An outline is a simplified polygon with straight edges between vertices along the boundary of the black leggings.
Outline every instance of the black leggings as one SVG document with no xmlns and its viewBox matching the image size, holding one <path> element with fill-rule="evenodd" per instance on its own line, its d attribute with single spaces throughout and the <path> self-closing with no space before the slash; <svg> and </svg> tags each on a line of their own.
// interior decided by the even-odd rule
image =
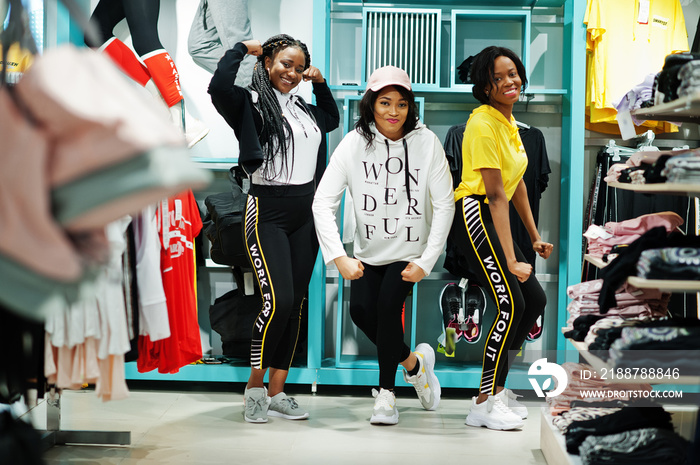
<svg viewBox="0 0 700 465">
<path fill-rule="evenodd" d="M 274 368 L 288 371 L 294 354 L 300 328 L 301 310 L 315 263 L 318 247 L 311 208 L 313 199 L 314 187 L 313 182 L 300 186 L 272 187 L 253 185 L 248 196 L 245 217 L 245 240 L 263 300 L 263 306 L 253 326 L 251 349 L 251 366 L 258 369 Z"/>
<path fill-rule="evenodd" d="M 456 202 L 455 217 L 452 227 L 451 236 L 466 259 L 470 270 L 473 274 L 477 283 L 488 293 L 496 304 L 498 314 L 488 334 L 483 355 L 483 369 L 479 392 L 494 395 L 497 386 L 504 386 L 509 368 L 513 360 L 509 362 L 508 351 L 518 351 L 525 341 L 529 331 L 539 316 L 543 313 L 546 303 L 546 295 L 533 273 L 523 284 L 508 270 L 505 256 L 494 226 L 489 207 L 480 196 L 462 198 Z M 513 244 L 518 262 L 527 262 L 517 245 Z"/>
<path fill-rule="evenodd" d="M 96 22 L 102 35 L 103 44 L 114 35 L 113 29 L 120 21 L 126 18 L 135 51 L 140 57 L 156 50 L 163 49 L 158 33 L 158 21 L 160 6 L 160 0 L 100 0 L 92 14 L 91 19 Z"/>
<path fill-rule="evenodd" d="M 365 269 L 362 277 L 351 282 L 350 311 L 352 320 L 377 347 L 378 359 L 380 373 L 379 386 L 385 389 L 394 389 L 396 372 L 399 363 L 406 359 L 410 354 L 410 348 L 404 343 L 404 333 L 401 316 L 404 302 L 414 283 L 403 281 L 400 273 L 407 266 L 408 262 L 396 262 L 387 265 L 379 266 L 374 266 L 363 263 Z"/>
</svg>

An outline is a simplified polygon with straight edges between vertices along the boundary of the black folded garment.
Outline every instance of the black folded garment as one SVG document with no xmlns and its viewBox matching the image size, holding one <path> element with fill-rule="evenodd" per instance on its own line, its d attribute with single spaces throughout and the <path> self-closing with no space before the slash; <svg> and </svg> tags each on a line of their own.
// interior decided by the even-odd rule
<svg viewBox="0 0 700 465">
<path fill-rule="evenodd" d="M 672 54 L 666 56 L 662 71 L 658 73 L 654 81 L 652 93 L 655 97 L 657 92 L 663 94 L 663 103 L 669 102 L 678 98 L 678 89 L 681 83 L 678 73 L 683 65 L 690 61 L 700 59 L 700 54 L 684 53 Z"/>
<path fill-rule="evenodd" d="M 572 324 L 573 329 L 564 333 L 564 337 L 577 341 L 584 341 L 585 338 L 589 331 L 591 326 L 597 321 L 606 317 L 602 315 L 597 315 L 590 314 L 586 315 L 582 315 L 576 318 Z"/>
<path fill-rule="evenodd" d="M 580 445 L 588 436 L 595 435 L 599 436 L 617 433 L 640 428 L 656 428 L 673 431 L 673 426 L 671 422 L 671 415 L 661 407 L 626 407 L 613 414 L 591 420 L 574 422 L 569 425 L 566 435 L 566 443 L 567 451 L 572 454 L 578 454 Z"/>
<path fill-rule="evenodd" d="M 582 462 L 588 465 L 641 465 L 645 464 L 654 465 L 662 464 L 669 465 L 685 465 L 688 445 L 685 440 L 672 431 L 663 430 L 655 428 L 641 428 L 604 436 L 588 436 L 579 448 Z"/>
</svg>

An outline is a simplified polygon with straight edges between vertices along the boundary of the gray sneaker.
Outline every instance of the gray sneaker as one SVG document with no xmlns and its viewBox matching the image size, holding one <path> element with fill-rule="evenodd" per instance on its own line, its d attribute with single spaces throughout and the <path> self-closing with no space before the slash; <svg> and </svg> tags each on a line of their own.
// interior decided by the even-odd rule
<svg viewBox="0 0 700 465">
<path fill-rule="evenodd" d="M 263 387 L 264 388 L 255 388 L 245 389 L 244 396 L 244 415 L 245 421 L 252 423 L 264 423 L 268 421 L 268 408 L 270 404 L 270 399 L 267 395 L 267 389 Z"/>
<path fill-rule="evenodd" d="M 299 406 L 294 397 L 287 397 L 283 391 L 272 397 L 268 412 L 269 416 L 285 418 L 291 420 L 300 420 L 309 418 L 309 413 Z"/>
<path fill-rule="evenodd" d="M 370 424 L 382 424 L 393 425 L 398 423 L 399 413 L 396 407 L 396 403 L 395 396 L 393 392 L 382 388 L 378 393 L 375 388 L 372 391 L 373 397 L 375 397 L 375 402 L 372 416 L 370 420 Z"/>
<path fill-rule="evenodd" d="M 403 371 L 404 379 L 407 383 L 412 384 L 424 409 L 429 410 L 435 410 L 440 402 L 441 388 L 438 379 L 434 373 L 435 357 L 435 353 L 431 346 L 425 343 L 421 343 L 416 348 L 414 352 L 418 358 L 419 368 L 418 373 L 412 376 L 408 376 L 407 371 Z"/>
</svg>

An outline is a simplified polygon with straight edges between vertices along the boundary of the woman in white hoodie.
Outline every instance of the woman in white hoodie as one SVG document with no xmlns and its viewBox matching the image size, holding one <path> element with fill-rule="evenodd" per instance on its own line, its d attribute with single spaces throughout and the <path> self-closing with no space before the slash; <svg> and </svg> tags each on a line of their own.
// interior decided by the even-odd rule
<svg viewBox="0 0 700 465">
<path fill-rule="evenodd" d="M 428 344 L 419 344 L 413 353 L 403 340 L 402 311 L 404 302 L 413 285 L 429 274 L 443 250 L 451 225 L 454 212 L 454 200 L 450 172 L 442 146 L 437 137 L 418 120 L 415 100 L 408 73 L 392 65 L 375 70 L 367 84 L 367 89 L 360 103 L 360 118 L 353 131 L 346 135 L 334 152 L 315 195 L 313 209 L 316 231 L 326 264 L 334 262 L 344 279 L 351 280 L 350 314 L 354 322 L 377 347 L 380 376 L 371 423 L 395 424 L 399 421 L 394 392 L 397 365 L 401 364 L 405 368 L 404 379 L 413 385 L 424 408 L 430 410 L 437 408 L 440 397 L 440 385 L 434 373 L 435 353 Z M 352 198 L 355 223 L 353 257 L 348 256 L 341 241 L 335 215 L 346 188 Z"/>
</svg>

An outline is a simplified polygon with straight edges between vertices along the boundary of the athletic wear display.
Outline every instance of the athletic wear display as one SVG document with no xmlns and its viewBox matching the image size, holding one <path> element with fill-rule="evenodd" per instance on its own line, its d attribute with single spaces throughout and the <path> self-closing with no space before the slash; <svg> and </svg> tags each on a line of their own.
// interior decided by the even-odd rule
<svg viewBox="0 0 700 465">
<path fill-rule="evenodd" d="M 480 340 L 482 316 L 486 308 L 486 296 L 481 287 L 464 279 L 464 284 L 448 283 L 440 293 L 440 307 L 443 319 L 443 331 L 438 340 L 439 344 L 437 351 L 444 354 L 448 357 L 454 357 L 455 353 L 456 343 L 462 340 L 472 344 L 476 343 Z"/>
<path fill-rule="evenodd" d="M 412 384 L 424 409 L 429 410 L 435 410 L 440 402 L 441 388 L 439 381 L 434 372 L 435 358 L 435 351 L 427 344 L 423 343 L 416 346 L 414 353 L 417 358 L 419 366 L 418 373 L 410 377 L 407 372 L 403 373 L 404 379 L 407 383 Z"/>
<path fill-rule="evenodd" d="M 246 388 L 244 392 L 244 418 L 246 422 L 253 423 L 266 423 L 268 420 L 268 412 L 271 401 L 270 397 L 268 397 L 266 388 L 262 387 L 263 388 Z"/>
<path fill-rule="evenodd" d="M 285 418 L 291 420 L 300 420 L 309 418 L 309 413 L 299 406 L 294 397 L 287 397 L 285 393 L 281 392 L 270 398 L 270 402 L 268 410 L 268 416 Z"/>
<path fill-rule="evenodd" d="M 398 423 L 399 415 L 396 405 L 395 392 L 381 388 L 379 392 L 375 389 L 372 390 L 372 394 L 375 399 L 372 415 L 370 419 L 370 424 L 379 424 L 394 425 Z"/>
<path fill-rule="evenodd" d="M 99 0 L 90 18 L 100 29 L 101 37 L 107 41 L 98 49 L 108 55 L 127 75 L 150 91 L 157 100 L 162 100 L 170 111 L 172 123 L 184 133 L 188 148 L 192 147 L 209 133 L 209 128 L 203 123 L 190 115 L 185 108 L 178 70 L 170 54 L 164 48 L 158 35 L 158 23 L 160 8 L 160 1 L 123 0 Z M 134 51 L 114 36 L 114 29 L 124 18 L 127 22 L 133 45 Z"/>
<path fill-rule="evenodd" d="M 482 317 L 486 309 L 486 296 L 483 289 L 479 285 L 469 282 L 464 291 L 465 324 L 467 328 L 461 333 L 466 342 L 474 344 L 480 340 L 482 332 Z"/>
<path fill-rule="evenodd" d="M 522 418 L 507 407 L 498 396 L 490 395 L 487 400 L 477 405 L 477 397 L 473 397 L 471 409 L 465 421 L 466 425 L 479 427 L 483 426 L 490 429 L 501 430 L 511 430 L 521 428 L 525 425 Z"/>
<path fill-rule="evenodd" d="M 465 313 L 463 299 L 463 290 L 457 283 L 447 283 L 442 290 L 439 299 L 440 309 L 442 314 L 443 326 L 443 332 L 438 339 L 439 344 L 438 351 L 449 357 L 453 357 L 455 352 L 455 344 L 462 338 L 462 329 L 459 324 L 465 322 Z"/>
</svg>

